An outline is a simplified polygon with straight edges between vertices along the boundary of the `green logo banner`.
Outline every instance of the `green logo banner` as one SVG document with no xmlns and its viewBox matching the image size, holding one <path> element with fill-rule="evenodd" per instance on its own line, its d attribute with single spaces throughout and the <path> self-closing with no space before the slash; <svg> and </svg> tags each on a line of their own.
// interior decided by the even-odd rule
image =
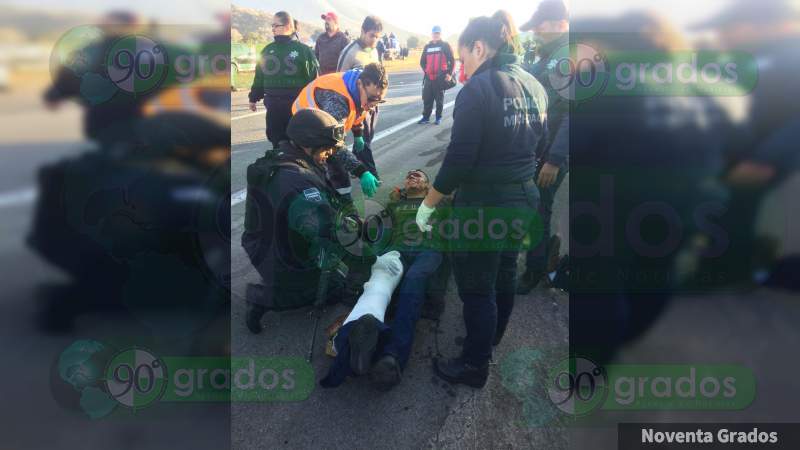
<svg viewBox="0 0 800 450">
<path fill-rule="evenodd" d="M 753 373 L 745 367 L 734 365 L 611 365 L 606 367 L 609 392 L 601 408 L 608 410 L 741 410 L 751 404 L 755 397 L 756 385 Z"/>
</svg>

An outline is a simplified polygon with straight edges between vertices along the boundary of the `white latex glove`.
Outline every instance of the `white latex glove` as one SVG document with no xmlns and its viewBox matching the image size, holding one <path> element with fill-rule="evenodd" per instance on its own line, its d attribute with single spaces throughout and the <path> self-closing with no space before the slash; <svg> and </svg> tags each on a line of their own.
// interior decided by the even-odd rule
<svg viewBox="0 0 800 450">
<path fill-rule="evenodd" d="M 424 232 L 432 230 L 432 226 L 428 224 L 428 220 L 436 209 L 434 206 L 434 208 L 428 207 L 422 202 L 419 207 L 417 213 L 416 218 L 416 222 L 420 230 Z"/>
</svg>

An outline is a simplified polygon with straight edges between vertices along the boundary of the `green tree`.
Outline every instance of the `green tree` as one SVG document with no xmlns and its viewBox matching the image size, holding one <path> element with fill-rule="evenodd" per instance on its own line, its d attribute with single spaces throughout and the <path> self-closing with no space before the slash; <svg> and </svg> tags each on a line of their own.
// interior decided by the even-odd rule
<svg viewBox="0 0 800 450">
<path fill-rule="evenodd" d="M 419 38 L 416 36 L 410 36 L 407 40 L 407 45 L 409 49 L 414 49 L 418 47 L 420 42 Z"/>
</svg>

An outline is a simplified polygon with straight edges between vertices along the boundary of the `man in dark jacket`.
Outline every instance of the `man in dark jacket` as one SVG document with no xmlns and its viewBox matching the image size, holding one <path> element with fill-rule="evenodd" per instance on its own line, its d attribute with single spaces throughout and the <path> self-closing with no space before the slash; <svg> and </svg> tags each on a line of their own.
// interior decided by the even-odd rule
<svg viewBox="0 0 800 450">
<path fill-rule="evenodd" d="M 325 32 L 317 38 L 314 51 L 320 66 L 320 75 L 336 72 L 338 60 L 342 50 L 349 44 L 350 40 L 339 28 L 338 19 L 337 15 L 333 12 L 329 12 L 320 16 L 325 22 Z"/>
<path fill-rule="evenodd" d="M 438 25 L 432 28 L 432 40 L 424 47 L 419 64 L 425 73 L 423 81 L 423 91 L 422 95 L 424 106 L 422 119 L 417 123 L 422 124 L 429 123 L 434 101 L 436 102 L 436 115 L 435 124 L 440 125 L 442 116 L 444 99 L 444 83 L 451 80 L 455 66 L 455 62 L 452 50 L 449 44 L 441 39 L 441 29 Z"/>
<path fill-rule="evenodd" d="M 270 152 L 247 168 L 248 190 L 245 218 L 245 231 L 242 237 L 242 244 L 251 261 L 263 279 L 263 295 L 249 299 L 246 324 L 254 334 L 261 331 L 260 319 L 268 309 L 288 309 L 311 304 L 315 299 L 322 269 L 339 267 L 329 256 L 334 248 L 333 224 L 339 203 L 338 194 L 326 177 L 325 162 L 329 156 L 344 145 L 344 127 L 328 113 L 317 109 L 305 109 L 297 112 L 291 119 L 286 131 L 291 141 L 281 141 L 278 152 Z M 337 294 L 343 287 L 343 276 L 337 277 L 334 269 L 329 281 L 328 298 L 338 298 Z"/>
<path fill-rule="evenodd" d="M 558 60 L 562 52 L 567 54 L 569 42 L 569 14 L 562 0 L 545 0 L 539 6 L 531 20 L 521 26 L 522 31 L 534 30 L 540 45 L 538 50 L 539 60 L 528 69 L 547 90 L 549 102 L 548 116 L 549 128 L 547 145 L 541 147 L 537 155 L 538 167 L 536 178 L 540 193 L 539 211 L 542 221 L 542 238 L 538 246 L 528 251 L 526 257 L 526 270 L 519 282 L 517 294 L 527 294 L 536 286 L 546 271 L 546 267 L 551 253 L 558 252 L 558 248 L 551 248 L 551 222 L 553 205 L 556 193 L 567 175 L 569 168 L 569 100 L 554 89 L 553 79 L 562 75 L 557 71 L 554 61 Z"/>
</svg>

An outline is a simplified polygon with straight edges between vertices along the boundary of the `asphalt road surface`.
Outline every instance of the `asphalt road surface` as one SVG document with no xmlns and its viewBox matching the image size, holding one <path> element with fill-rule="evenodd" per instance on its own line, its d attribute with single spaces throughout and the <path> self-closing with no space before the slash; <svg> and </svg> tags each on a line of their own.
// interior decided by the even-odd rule
<svg viewBox="0 0 800 450">
<path fill-rule="evenodd" d="M 565 294 L 542 289 L 518 298 L 508 333 L 496 351 L 489 383 L 483 390 L 451 386 L 439 380 L 432 371 L 432 360 L 438 356 L 457 356 L 464 333 L 460 302 L 451 283 L 445 310 L 438 324 L 425 318 L 419 321 L 412 355 L 401 384 L 388 393 L 377 392 L 365 379 L 350 379 L 339 388 L 328 390 L 317 387 L 305 401 L 280 403 L 240 403 L 232 405 L 232 436 L 234 448 L 427 448 L 566 448 L 567 442 L 562 428 L 550 420 L 553 406 L 531 398 L 535 358 L 557 358 L 566 356 L 568 343 L 568 298 Z M 245 168 L 266 151 L 264 115 L 250 113 L 245 92 L 239 92 L 232 95 L 232 268 L 233 276 L 232 321 L 232 354 L 238 356 L 305 356 L 313 325 L 307 311 L 267 314 L 263 321 L 265 331 L 252 336 L 244 325 L 246 284 L 260 281 L 239 243 L 243 225 Z M 383 183 L 375 199 L 385 201 L 392 187 L 399 184 L 409 170 L 421 168 L 434 177 L 449 142 L 452 123 L 452 105 L 459 88 L 446 91 L 444 119 L 440 126 L 415 124 L 421 116 L 421 72 L 391 74 L 387 103 L 381 106 L 373 154 Z M 324 355 L 324 337 L 317 341 L 313 364 L 317 380 L 324 376 L 332 359 Z M 327 309 L 322 317 L 319 337 L 335 318 L 349 310 L 341 305 Z M 559 194 L 561 217 L 557 219 L 562 229 L 566 227 L 567 188 Z M 361 193 L 356 179 L 354 194 L 357 204 Z"/>
</svg>

